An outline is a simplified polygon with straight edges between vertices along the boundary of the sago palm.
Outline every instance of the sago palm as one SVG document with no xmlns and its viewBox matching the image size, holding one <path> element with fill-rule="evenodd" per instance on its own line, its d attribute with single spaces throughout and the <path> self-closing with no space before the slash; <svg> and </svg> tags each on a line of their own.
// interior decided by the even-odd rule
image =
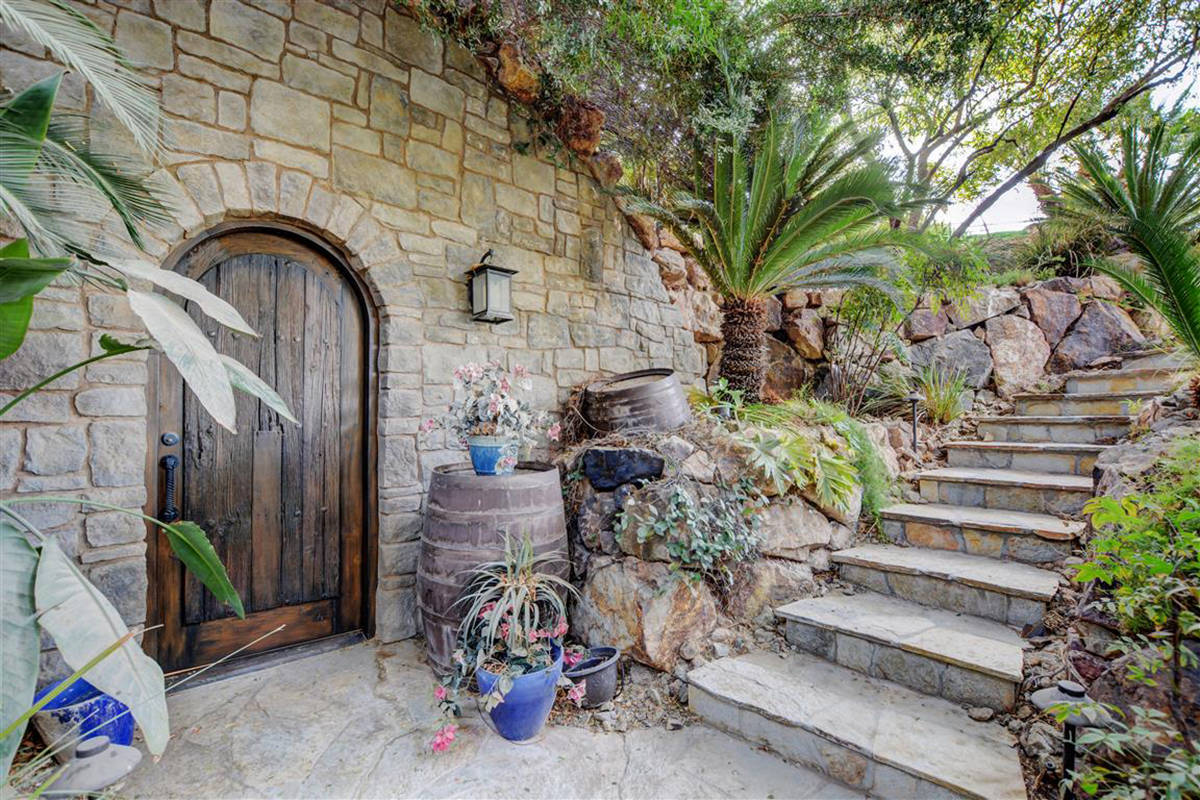
<svg viewBox="0 0 1200 800">
<path fill-rule="evenodd" d="M 1200 131 L 1174 135 L 1163 121 L 1143 131 L 1135 124 L 1126 125 L 1121 135 L 1121 165 L 1115 168 L 1104 154 L 1094 146 L 1074 146 L 1081 168 L 1080 175 L 1064 178 L 1059 213 L 1067 217 L 1094 220 L 1125 244 L 1138 261 L 1136 269 L 1106 260 L 1093 261 L 1092 267 L 1116 279 L 1126 290 L 1163 317 L 1191 360 L 1200 367 L 1200 250 L 1195 243 L 1200 227 Z"/>
<path fill-rule="evenodd" d="M 721 376 L 749 402 L 758 402 L 765 373 L 766 301 L 771 295 L 797 288 L 845 287 L 865 284 L 891 289 L 884 277 L 891 262 L 891 247 L 912 242 L 912 235 L 890 227 L 887 220 L 902 213 L 891 181 L 883 166 L 867 161 L 877 139 L 857 133 L 848 123 L 813 129 L 772 116 L 765 125 L 757 149 L 750 153 L 746 142 L 727 139 L 717 145 L 709 181 L 698 161 L 695 187 L 706 195 L 678 191 L 666 205 L 636 200 L 629 208 L 654 218 L 670 229 L 696 260 L 723 298 Z"/>
</svg>

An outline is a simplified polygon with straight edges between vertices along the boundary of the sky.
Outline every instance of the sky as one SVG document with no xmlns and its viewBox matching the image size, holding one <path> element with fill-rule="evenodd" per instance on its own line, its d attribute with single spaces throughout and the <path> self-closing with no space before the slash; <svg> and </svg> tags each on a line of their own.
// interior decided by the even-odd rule
<svg viewBox="0 0 1200 800">
<path fill-rule="evenodd" d="M 967 233 L 976 234 L 1022 229 L 1041 217 L 1034 194 L 1025 182 L 999 198 L 996 203 L 972 223 Z M 1156 106 L 1168 107 L 1174 104 L 1195 85 L 1200 74 L 1200 68 L 1195 68 L 1174 84 L 1152 90 L 1151 98 Z M 976 202 L 951 204 L 946 210 L 943 219 L 953 227 L 966 218 Z M 1184 102 L 1184 107 L 1200 107 L 1200 98 L 1193 94 Z"/>
</svg>

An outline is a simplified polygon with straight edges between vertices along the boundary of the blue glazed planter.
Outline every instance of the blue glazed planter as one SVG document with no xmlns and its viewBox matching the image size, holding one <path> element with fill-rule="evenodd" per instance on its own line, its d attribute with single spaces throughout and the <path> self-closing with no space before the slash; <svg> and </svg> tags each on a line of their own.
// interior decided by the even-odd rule
<svg viewBox="0 0 1200 800">
<path fill-rule="evenodd" d="M 512 452 L 512 441 L 509 437 L 495 436 L 473 436 L 467 438 L 468 449 L 473 467 L 477 475 L 500 475 L 513 473 L 516 464 L 511 464 L 502 468 L 498 467 L 499 462 L 507 452 Z"/>
<path fill-rule="evenodd" d="M 67 734 L 74 726 L 79 725 L 78 729 L 70 734 L 77 742 L 95 736 L 107 736 L 113 744 L 130 745 L 133 741 L 135 722 L 126 705 L 96 688 L 86 681 L 79 678 L 34 715 L 34 724 L 47 742 L 54 742 Z M 47 686 L 35 695 L 35 703 L 59 685 L 60 681 Z M 71 746 L 60 750 L 68 758 L 75 749 Z"/>
<path fill-rule="evenodd" d="M 496 730 L 506 740 L 517 742 L 527 741 L 538 735 L 544 726 L 554 702 L 559 678 L 562 672 L 562 650 L 554 649 L 555 660 L 551 667 L 515 678 L 511 690 L 504 695 L 504 700 L 489 713 Z M 491 692 L 500 676 L 481 668 L 476 671 L 476 677 L 482 696 Z"/>
</svg>

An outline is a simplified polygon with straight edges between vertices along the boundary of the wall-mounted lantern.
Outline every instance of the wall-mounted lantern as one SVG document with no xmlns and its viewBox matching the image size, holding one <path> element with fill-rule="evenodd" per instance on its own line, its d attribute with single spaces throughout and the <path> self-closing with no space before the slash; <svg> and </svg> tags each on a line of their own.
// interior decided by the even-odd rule
<svg viewBox="0 0 1200 800">
<path fill-rule="evenodd" d="M 468 288 L 472 318 L 474 320 L 493 324 L 513 320 L 511 293 L 511 277 L 518 271 L 487 263 L 493 252 L 490 248 L 477 263 L 467 272 Z"/>
</svg>

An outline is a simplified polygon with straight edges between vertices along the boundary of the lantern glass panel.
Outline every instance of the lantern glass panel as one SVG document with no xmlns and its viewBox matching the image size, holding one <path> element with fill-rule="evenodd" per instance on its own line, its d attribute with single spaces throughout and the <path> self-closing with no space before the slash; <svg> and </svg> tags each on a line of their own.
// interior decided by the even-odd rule
<svg viewBox="0 0 1200 800">
<path fill-rule="evenodd" d="M 486 293 L 489 318 L 511 319 L 511 276 L 503 273 L 487 270 L 487 288 Z"/>
<path fill-rule="evenodd" d="M 473 273 L 471 279 L 472 317 L 479 318 L 485 316 L 488 299 L 486 272 L 481 270 Z"/>
</svg>

